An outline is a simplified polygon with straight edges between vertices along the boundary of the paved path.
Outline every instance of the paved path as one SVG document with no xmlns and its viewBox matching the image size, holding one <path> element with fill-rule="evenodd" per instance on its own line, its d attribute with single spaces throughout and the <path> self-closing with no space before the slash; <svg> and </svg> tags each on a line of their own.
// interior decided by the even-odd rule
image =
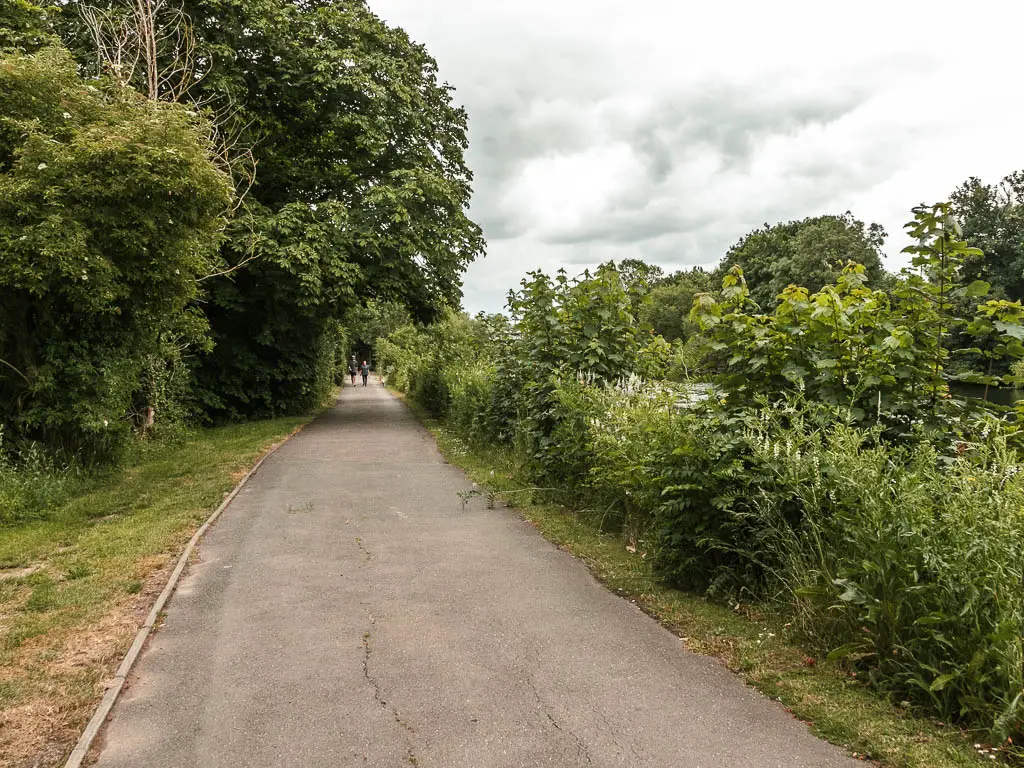
<svg viewBox="0 0 1024 768">
<path fill-rule="evenodd" d="M 338 768 L 350 766 L 445 768 L 485 768 L 650 766 L 660 768 L 836 767 L 862 766 L 810 735 L 806 728 L 712 660 L 688 653 L 673 634 L 598 584 L 580 563 L 552 546 L 510 510 L 485 510 L 479 500 L 463 512 L 457 493 L 469 484 L 459 471 L 443 462 L 430 437 L 402 404 L 378 385 L 346 389 L 338 406 L 299 434 L 268 460 L 202 542 L 199 561 L 184 579 L 109 724 L 100 768 Z"/>
</svg>

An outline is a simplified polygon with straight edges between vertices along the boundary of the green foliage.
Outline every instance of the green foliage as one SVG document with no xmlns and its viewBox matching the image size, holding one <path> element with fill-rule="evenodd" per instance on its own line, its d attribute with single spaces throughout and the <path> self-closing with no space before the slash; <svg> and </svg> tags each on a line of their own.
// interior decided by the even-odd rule
<svg viewBox="0 0 1024 768">
<path fill-rule="evenodd" d="M 349 342 L 339 323 L 356 306 L 389 308 L 377 318 L 353 318 L 359 334 L 375 323 L 384 334 L 412 315 L 428 320 L 459 299 L 461 270 L 484 249 L 479 228 L 466 217 L 471 175 L 464 162 L 466 120 L 425 49 L 372 14 L 361 0 L 296 4 L 282 0 L 197 0 L 185 3 L 187 29 L 197 50 L 193 108 L 152 104 L 97 73 L 95 43 L 74 2 L 42 9 L 24 0 L 2 0 L 0 50 L 6 49 L 0 105 L 0 223 L 2 318 L 8 338 L 0 338 L 0 419 L 13 439 L 41 437 L 50 445 L 89 460 L 114 457 L 134 424 L 147 429 L 155 408 L 157 432 L 195 408 L 214 421 L 306 411 L 326 394 Z M 238 148 L 252 148 L 258 171 L 242 205 L 231 209 L 230 159 Z M 27 56 L 58 33 L 78 58 L 78 71 L 66 53 L 52 48 Z M 160 65 L 174 71 L 180 51 L 157 46 Z M 216 115 L 216 128 L 196 113 Z"/>
<path fill-rule="evenodd" d="M 931 446 L 920 444 L 906 454 L 896 453 L 870 435 L 840 424 L 820 431 L 799 423 L 787 427 L 771 419 L 747 435 L 754 460 L 771 468 L 781 492 L 754 495 L 753 519 L 769 533 L 760 537 L 773 545 L 761 556 L 807 637 L 898 697 L 989 731 L 994 744 L 1024 732 L 1024 707 L 1020 693 L 1024 679 L 1024 596 L 1021 592 L 1024 488 L 1017 456 L 995 422 L 983 429 L 984 440 L 967 448 L 953 462 L 943 462 Z M 790 511 L 795 504 L 801 512 L 796 522 Z"/>
<path fill-rule="evenodd" d="M 965 325 L 964 333 L 979 345 L 957 351 L 979 356 L 987 362 L 984 372 L 971 372 L 961 375 L 959 379 L 986 385 L 983 398 L 987 401 L 989 386 L 1015 383 L 1016 377 L 1013 369 L 1003 375 L 996 375 L 995 366 L 1003 360 L 1021 361 L 1024 357 L 1024 309 L 1019 301 L 1011 302 L 1002 299 L 989 301 L 977 306 L 975 318 Z"/>
<path fill-rule="evenodd" d="M 44 46 L 56 42 L 52 36 L 47 11 L 28 0 L 0 0 L 0 51 L 7 49 L 15 49 L 23 52 L 34 53 Z"/>
<path fill-rule="evenodd" d="M 356 355 L 361 359 L 368 356 L 365 353 L 376 348 L 378 339 L 385 338 L 394 331 L 413 322 L 406 307 L 398 302 L 388 302 L 371 299 L 353 307 L 344 317 L 343 324 L 349 334 L 354 349 L 360 350 Z"/>
<path fill-rule="evenodd" d="M 991 282 L 995 297 L 1016 300 L 1024 300 L 1024 172 L 1015 172 L 1005 177 L 998 185 L 988 185 L 973 177 L 964 182 L 951 196 L 952 212 L 959 223 L 964 237 L 981 250 L 984 254 L 967 260 L 960 269 L 960 280 L 966 284 L 979 279 Z"/>
<path fill-rule="evenodd" d="M 488 345 L 482 342 L 482 327 L 486 328 L 490 321 L 484 318 L 471 319 L 462 314 L 449 311 L 441 321 L 425 328 L 409 325 L 399 328 L 377 343 L 378 366 L 390 384 L 408 393 L 419 402 L 434 416 L 448 416 L 453 390 L 465 394 L 474 393 L 473 398 L 481 397 L 479 389 L 488 385 L 477 363 L 487 360 Z"/>
<path fill-rule="evenodd" d="M 7 449 L 3 442 L 3 434 L 0 430 L 0 526 L 14 524 L 43 518 L 52 508 L 61 503 L 78 485 L 80 472 L 72 466 L 59 463 L 37 444 L 25 444 L 16 452 Z"/>
<path fill-rule="evenodd" d="M 694 298 L 698 294 L 712 291 L 714 287 L 714 278 L 711 274 L 698 267 L 690 271 L 680 271 L 655 282 L 651 288 L 647 300 L 640 309 L 639 318 L 643 324 L 651 326 L 655 334 L 659 335 L 668 341 L 681 340 L 686 341 L 699 332 L 699 326 L 690 316 Z"/>
<path fill-rule="evenodd" d="M 641 313 L 641 308 L 646 301 L 646 297 L 654 286 L 664 279 L 664 274 L 661 268 L 637 259 L 625 259 L 617 263 L 616 267 L 624 287 L 630 295 L 631 303 L 630 310 L 634 317 L 639 318 Z"/>
<path fill-rule="evenodd" d="M 516 326 L 519 357 L 532 367 L 538 380 L 564 366 L 575 372 L 593 376 L 600 380 L 610 380 L 629 374 L 637 361 L 638 324 L 632 313 L 632 296 L 613 263 L 600 266 L 593 276 L 588 273 L 571 282 L 562 271 L 553 280 L 540 272 L 530 273 L 519 292 L 511 293 L 508 303 Z"/>
<path fill-rule="evenodd" d="M 585 417 L 559 399 L 560 384 L 570 385 L 577 376 L 593 382 L 606 382 L 629 376 L 638 367 L 640 331 L 632 311 L 637 295 L 636 283 L 628 285 L 613 264 L 604 264 L 591 276 L 588 272 L 572 281 L 561 271 L 553 280 L 540 272 L 530 273 L 519 292 L 510 293 L 508 302 L 515 326 L 514 340 L 509 351 L 518 369 L 507 371 L 521 388 L 518 404 L 516 434 L 527 445 L 538 483 L 552 484 L 586 470 L 579 451 L 565 450 L 557 436 L 585 432 Z"/>
<path fill-rule="evenodd" d="M 588 502 L 600 511 L 602 527 L 612 528 L 619 527 L 638 536 L 651 528 L 653 510 L 660 504 L 665 485 L 662 462 L 665 446 L 671 445 L 679 434 L 679 403 L 691 394 L 686 389 L 633 377 L 620 383 L 603 387 L 593 387 L 588 399 L 592 405 L 588 412 L 588 471 L 585 478 L 578 478 Z"/>
<path fill-rule="evenodd" d="M 774 314 L 759 314 L 750 299 L 744 273 L 736 266 L 724 277 L 721 295 L 702 294 L 695 299 L 694 316 L 707 332 L 707 349 L 715 356 L 720 372 L 717 383 L 744 403 L 758 396 L 774 399 L 799 392 L 809 400 L 843 409 L 846 418 L 855 423 L 884 425 L 894 437 L 908 438 L 917 423 L 933 430 L 947 430 L 956 405 L 948 401 L 945 373 L 951 331 L 963 325 L 954 312 L 956 299 L 968 300 L 984 295 L 988 286 L 980 281 L 962 287 L 956 279 L 962 265 L 978 253 L 958 238 L 959 231 L 947 204 L 915 208 L 915 219 L 906 226 L 918 243 L 905 249 L 913 256 L 914 271 L 907 271 L 889 292 L 866 288 L 866 267 L 850 262 L 834 285 L 826 285 L 816 293 L 791 285 L 781 293 Z M 979 344 L 995 338 L 995 345 L 972 351 L 997 358 L 1024 352 L 1017 340 L 999 342 L 996 337 L 1024 331 L 1019 324 L 1019 305 L 990 303 L 969 329 Z"/>
<path fill-rule="evenodd" d="M 254 251 L 262 256 L 236 273 L 210 281 L 206 313 L 211 325 L 215 349 L 203 358 L 196 374 L 196 391 L 207 414 L 218 421 L 249 417 L 302 413 L 322 403 L 325 382 L 333 379 L 338 355 L 345 356 L 349 350 L 339 348 L 338 307 L 352 305 L 362 270 L 345 257 L 351 242 L 345 207 L 334 203 L 313 207 L 295 202 L 272 214 L 262 209 L 250 212 L 231 223 L 226 248 L 233 264 Z"/>
<path fill-rule="evenodd" d="M 459 299 L 461 271 L 484 248 L 479 228 L 466 217 L 471 175 L 464 163 L 466 115 L 451 103 L 451 88 L 438 82 L 435 62 L 401 30 L 386 26 L 359 1 L 294 3 L 283 0 L 196 0 L 186 4 L 202 49 L 211 51 L 214 65 L 195 95 L 216 105 L 230 105 L 227 131 L 253 149 L 258 173 L 243 216 L 233 225 L 225 248 L 230 264 L 254 258 L 243 271 L 211 281 L 208 314 L 217 348 L 199 370 L 200 400 L 216 420 L 246 416 L 301 412 L 315 400 L 326 371 L 334 368 L 333 322 L 342 320 L 352 308 L 371 299 L 404 304 L 418 320 L 434 318 Z"/>
<path fill-rule="evenodd" d="M 205 321 L 189 307 L 200 295 L 200 280 L 220 264 L 217 248 L 223 215 L 232 199 L 229 181 L 212 161 L 208 126 L 195 114 L 179 106 L 148 102 L 134 92 L 102 80 L 82 82 L 67 52 L 51 46 L 31 56 L 12 52 L 0 60 L 0 296 L 0 418 L 12 440 L 38 439 L 68 455 L 91 461 L 116 455 L 127 438 L 135 412 L 146 404 L 144 374 L 156 355 L 177 366 L 181 351 L 206 346 Z"/>
<path fill-rule="evenodd" d="M 768 312 L 776 306 L 778 296 L 790 285 L 802 286 L 811 294 L 836 281 L 847 263 L 851 261 L 864 265 L 866 284 L 879 287 L 884 275 L 879 251 L 885 238 L 885 231 L 877 224 L 866 225 L 848 213 L 838 216 L 819 216 L 772 226 L 767 225 L 746 235 L 728 251 L 719 269 L 719 275 L 725 275 L 734 267 L 742 268 L 749 285 L 750 297 L 760 310 Z"/>
<path fill-rule="evenodd" d="M 981 440 L 947 461 L 927 442 L 900 452 L 879 439 L 880 434 L 839 423 L 827 408 L 787 403 L 736 410 L 711 401 L 697 408 L 679 409 L 677 393 L 656 387 L 598 388 L 569 383 L 557 396 L 587 421 L 563 419 L 555 436 L 570 465 L 586 463 L 588 471 L 570 480 L 579 500 L 595 509 L 604 523 L 622 525 L 629 541 L 640 542 L 662 579 L 685 589 L 748 600 L 774 599 L 813 649 L 839 659 L 862 678 L 904 701 L 983 730 L 997 744 L 1024 731 L 1024 712 L 1019 695 L 1024 671 L 1024 596 L 1021 592 L 1024 488 L 1019 460 L 1002 425 L 989 419 L 978 431 Z"/>
</svg>

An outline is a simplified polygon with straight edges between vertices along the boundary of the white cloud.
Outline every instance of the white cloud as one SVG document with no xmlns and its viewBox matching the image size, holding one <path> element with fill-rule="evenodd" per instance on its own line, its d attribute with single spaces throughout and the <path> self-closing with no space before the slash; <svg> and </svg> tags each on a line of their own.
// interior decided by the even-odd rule
<svg viewBox="0 0 1024 768">
<path fill-rule="evenodd" d="M 506 294 L 530 268 L 578 270 L 610 258 L 644 257 L 670 269 L 690 264 L 713 264 L 741 235 L 763 223 L 850 210 L 862 220 L 882 223 L 889 232 L 890 265 L 900 264 L 901 228 L 914 204 L 942 199 L 970 174 L 993 180 L 1024 166 L 1024 143 L 1018 138 L 1023 111 L 1017 100 L 1016 34 L 1024 21 L 1024 6 L 1002 1 L 907 3 L 873 0 L 852 4 L 795 1 L 683 3 L 666 0 L 516 0 L 370 0 L 371 9 L 427 46 L 471 117 L 469 162 L 476 174 L 473 212 L 489 240 L 488 256 L 470 268 L 465 280 L 466 309 L 500 310 Z"/>
</svg>

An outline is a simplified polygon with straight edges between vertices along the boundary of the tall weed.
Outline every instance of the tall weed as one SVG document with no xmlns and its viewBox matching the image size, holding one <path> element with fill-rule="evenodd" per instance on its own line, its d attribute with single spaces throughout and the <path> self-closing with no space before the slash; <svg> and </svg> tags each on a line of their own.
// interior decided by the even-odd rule
<svg viewBox="0 0 1024 768">
<path fill-rule="evenodd" d="M 947 717 L 988 729 L 996 743 L 1024 733 L 1024 588 L 1024 488 L 1017 457 L 996 425 L 985 441 L 968 447 L 953 462 L 945 462 L 933 448 L 923 443 L 901 453 L 856 429 L 839 424 L 824 430 L 778 429 L 776 423 L 747 434 L 758 461 L 776 475 L 776 486 L 787 490 L 784 494 L 760 493 L 755 496 L 753 517 L 773 535 L 763 538 L 773 543 L 767 559 L 772 584 L 809 641 L 867 675 L 871 681 L 906 701 L 927 706 Z M 787 505 L 798 504 L 800 519 L 789 517 Z"/>
<path fill-rule="evenodd" d="M 682 395 L 679 388 L 664 384 L 655 384 L 632 377 L 604 387 L 601 411 L 590 415 L 589 449 L 591 466 L 585 484 L 593 504 L 602 511 L 602 523 L 619 525 L 634 540 L 644 536 L 651 524 L 651 512 L 659 504 L 664 487 L 663 468 L 659 457 L 665 446 L 673 445 L 680 416 L 677 412 Z"/>
<path fill-rule="evenodd" d="M 27 444 L 16 451 L 5 448 L 0 430 L 0 525 L 11 525 L 44 518 L 69 496 L 81 478 L 79 470 L 70 464 L 61 464 L 38 444 Z"/>
</svg>

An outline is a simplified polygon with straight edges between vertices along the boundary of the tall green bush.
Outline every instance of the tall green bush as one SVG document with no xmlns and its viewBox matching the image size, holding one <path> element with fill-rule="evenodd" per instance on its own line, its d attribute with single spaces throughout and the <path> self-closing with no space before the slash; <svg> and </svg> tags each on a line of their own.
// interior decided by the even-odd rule
<svg viewBox="0 0 1024 768">
<path fill-rule="evenodd" d="M 989 731 L 996 744 L 1024 733 L 1024 513 L 1024 489 L 1018 457 L 997 423 L 988 423 L 985 440 L 966 448 L 954 461 L 946 462 L 926 443 L 898 453 L 872 436 L 843 424 L 825 429 L 782 428 L 778 423 L 762 425 L 748 436 L 754 457 L 775 476 L 776 493 L 762 491 L 752 496 L 752 514 L 771 545 L 760 557 L 806 638 L 836 659 L 843 659 L 870 680 L 900 698 Z M 793 504 L 799 508 L 799 519 L 790 514 Z"/>
<path fill-rule="evenodd" d="M 183 351 L 208 347 L 205 321 L 192 304 L 201 294 L 200 279 L 218 268 L 220 233 L 233 190 L 227 177 L 213 162 L 209 126 L 183 106 L 150 102 L 131 90 L 104 79 L 82 81 L 68 52 L 52 46 L 32 55 L 11 52 L 0 58 L 0 419 L 12 441 L 37 439 L 65 454 L 91 461 L 115 456 L 147 406 L 146 373 L 156 356 L 175 366 Z"/>
</svg>

